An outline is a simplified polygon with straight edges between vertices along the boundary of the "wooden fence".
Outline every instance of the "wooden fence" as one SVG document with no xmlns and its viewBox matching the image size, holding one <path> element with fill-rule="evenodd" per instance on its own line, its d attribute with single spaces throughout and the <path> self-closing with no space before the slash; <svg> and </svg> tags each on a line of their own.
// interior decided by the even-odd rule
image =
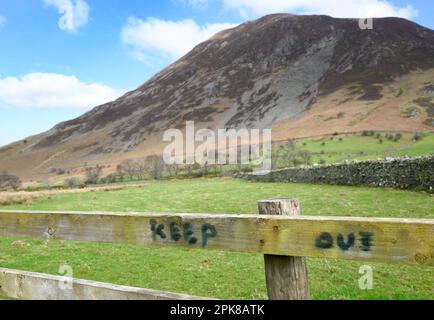
<svg viewBox="0 0 434 320">
<path fill-rule="evenodd" d="M 274 300 L 309 299 L 309 289 L 305 257 L 315 257 L 430 266 L 434 266 L 434 220 L 420 219 L 358 218 L 301 216 L 299 203 L 294 199 L 259 200 L 259 215 L 174 214 L 54 212 L 40 211 L 0 211 L 0 237 L 25 237 L 51 239 L 134 244 L 150 246 L 163 246 L 257 253 L 264 255 L 268 297 Z M 0 269 L 0 295 L 23 299 L 202 299 L 197 297 L 74 279 L 69 290 L 60 285 L 67 280 L 63 277 L 4 269 Z"/>
</svg>

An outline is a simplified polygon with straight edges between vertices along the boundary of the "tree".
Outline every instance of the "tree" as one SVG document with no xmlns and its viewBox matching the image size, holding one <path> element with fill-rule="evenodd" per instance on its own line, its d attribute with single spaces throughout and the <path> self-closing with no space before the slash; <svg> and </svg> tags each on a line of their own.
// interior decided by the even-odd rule
<svg viewBox="0 0 434 320">
<path fill-rule="evenodd" d="M 85 186 L 76 178 L 71 178 L 66 180 L 66 184 L 70 189 L 81 188 Z"/>
<path fill-rule="evenodd" d="M 134 175 L 135 171 L 134 165 L 134 161 L 130 159 L 126 159 L 128 160 L 124 160 L 120 165 L 122 171 L 124 172 L 129 176 L 130 180 L 133 180 Z"/>
<path fill-rule="evenodd" d="M 102 172 L 102 167 L 98 165 L 95 167 L 86 167 L 85 169 L 85 173 L 86 179 L 85 184 L 96 184 Z"/>
<path fill-rule="evenodd" d="M 146 157 L 145 162 L 145 169 L 149 176 L 154 179 L 157 180 L 161 180 L 163 177 L 164 172 L 166 165 L 164 161 L 163 157 L 155 155 L 151 156 Z"/>
<path fill-rule="evenodd" d="M 180 165 L 175 163 L 171 165 L 167 165 L 166 167 L 170 177 L 177 177 L 179 175 L 180 169 Z"/>
<path fill-rule="evenodd" d="M 311 164 L 312 162 L 312 155 L 309 151 L 305 150 L 303 150 L 299 152 L 299 156 L 303 162 L 303 164 L 307 166 Z"/>
<path fill-rule="evenodd" d="M 0 190 L 5 190 L 12 189 L 16 191 L 17 190 L 22 186 L 22 183 L 19 177 L 14 175 L 9 174 L 6 172 L 4 172 L 0 174 Z"/>
</svg>

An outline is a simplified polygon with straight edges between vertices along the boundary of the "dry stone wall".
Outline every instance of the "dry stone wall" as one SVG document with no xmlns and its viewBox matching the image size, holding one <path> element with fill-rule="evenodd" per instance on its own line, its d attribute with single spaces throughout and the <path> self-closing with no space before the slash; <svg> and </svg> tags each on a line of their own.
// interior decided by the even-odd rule
<svg viewBox="0 0 434 320">
<path fill-rule="evenodd" d="M 353 186 L 362 185 L 381 187 L 390 187 L 402 189 L 414 189 L 434 192 L 434 155 L 429 157 L 407 158 L 402 158 L 361 162 L 355 162 L 340 164 L 276 170 L 264 175 L 254 174 L 241 174 L 237 177 L 249 180 L 267 182 L 317 183 L 318 184 L 349 185 Z"/>
</svg>

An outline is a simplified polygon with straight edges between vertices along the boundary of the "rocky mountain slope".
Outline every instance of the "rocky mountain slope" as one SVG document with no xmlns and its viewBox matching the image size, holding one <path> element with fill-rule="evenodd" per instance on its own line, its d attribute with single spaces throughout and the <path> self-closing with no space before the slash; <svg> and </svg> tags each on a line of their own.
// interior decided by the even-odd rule
<svg viewBox="0 0 434 320">
<path fill-rule="evenodd" d="M 95 108 L 77 119 L 65 122 L 44 133 L 0 149 L 0 169 L 25 174 L 43 173 L 51 166 L 75 167 L 86 162 L 113 163 L 121 159 L 159 152 L 162 147 L 162 132 L 169 128 L 183 128 L 187 120 L 195 120 L 197 127 L 220 128 L 273 128 L 273 139 L 277 140 L 344 131 L 379 130 L 423 131 L 434 129 L 434 31 L 403 19 L 395 18 L 374 19 L 374 30 L 361 30 L 356 19 L 337 19 L 326 16 L 298 16 L 276 13 L 219 33 L 196 47 L 188 54 L 156 75 L 137 89 L 112 102 Z"/>
</svg>

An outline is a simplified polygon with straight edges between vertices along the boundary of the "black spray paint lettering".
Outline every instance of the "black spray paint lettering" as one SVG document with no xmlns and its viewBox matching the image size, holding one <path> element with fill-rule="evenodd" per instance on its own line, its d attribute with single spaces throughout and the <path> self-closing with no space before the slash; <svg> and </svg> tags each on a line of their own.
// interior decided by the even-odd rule
<svg viewBox="0 0 434 320">
<path fill-rule="evenodd" d="M 360 232 L 359 234 L 361 237 L 360 241 L 362 245 L 360 247 L 361 250 L 364 251 L 370 251 L 371 248 L 373 244 L 372 243 L 374 234 L 369 232 Z"/>
<path fill-rule="evenodd" d="M 323 232 L 316 240 L 316 247 L 323 249 L 329 249 L 333 247 L 333 238 L 331 234 L 329 233 Z"/>
<path fill-rule="evenodd" d="M 158 225 L 158 222 L 155 220 L 151 220 L 150 222 L 152 234 L 153 240 L 156 240 L 157 236 L 159 236 L 163 239 L 166 239 L 167 237 L 163 230 L 165 228 L 163 224 Z"/>
<path fill-rule="evenodd" d="M 182 239 L 190 245 L 194 245 L 198 243 L 198 238 L 194 236 L 194 226 L 190 223 L 185 223 L 181 226 L 175 222 L 171 222 L 169 226 L 170 239 L 176 242 L 178 242 Z M 208 224 L 203 224 L 201 228 L 201 232 L 202 246 L 205 247 L 208 245 L 209 240 L 216 237 L 218 233 L 214 225 Z M 164 231 L 166 225 L 160 224 L 155 220 L 153 218 L 150 222 L 153 240 L 155 241 L 159 238 L 163 239 L 167 239 L 167 236 Z"/>
<path fill-rule="evenodd" d="M 185 223 L 184 226 L 184 240 L 190 244 L 193 245 L 197 243 L 197 238 L 192 235 L 194 235 L 193 226 L 192 227 L 191 223 Z"/>
<path fill-rule="evenodd" d="M 171 239 L 175 241 L 176 242 L 178 242 L 182 237 L 180 230 L 178 226 L 178 225 L 174 222 L 170 224 L 170 231 Z"/>
<path fill-rule="evenodd" d="M 201 229 L 202 233 L 202 246 L 204 247 L 208 244 L 208 240 L 217 236 L 217 231 L 215 227 L 213 225 L 209 224 L 204 224 Z"/>
<path fill-rule="evenodd" d="M 330 249 L 334 247 L 334 239 L 331 233 L 323 232 L 316 238 L 315 243 L 315 247 L 322 249 Z M 350 233 L 346 239 L 343 234 L 338 234 L 336 241 L 339 248 L 344 251 L 347 251 L 354 247 L 356 243 L 356 237 L 354 233 Z M 361 238 L 359 240 L 361 244 L 359 247 L 362 251 L 366 251 L 366 252 L 370 251 L 373 245 L 373 238 L 374 234 L 370 232 L 360 232 L 359 234 Z"/>
<path fill-rule="evenodd" d="M 339 248 L 343 250 L 344 251 L 348 251 L 349 249 L 355 245 L 355 236 L 352 232 L 348 235 L 348 239 L 346 243 L 344 237 L 342 234 L 338 234 L 337 241 Z"/>
</svg>

